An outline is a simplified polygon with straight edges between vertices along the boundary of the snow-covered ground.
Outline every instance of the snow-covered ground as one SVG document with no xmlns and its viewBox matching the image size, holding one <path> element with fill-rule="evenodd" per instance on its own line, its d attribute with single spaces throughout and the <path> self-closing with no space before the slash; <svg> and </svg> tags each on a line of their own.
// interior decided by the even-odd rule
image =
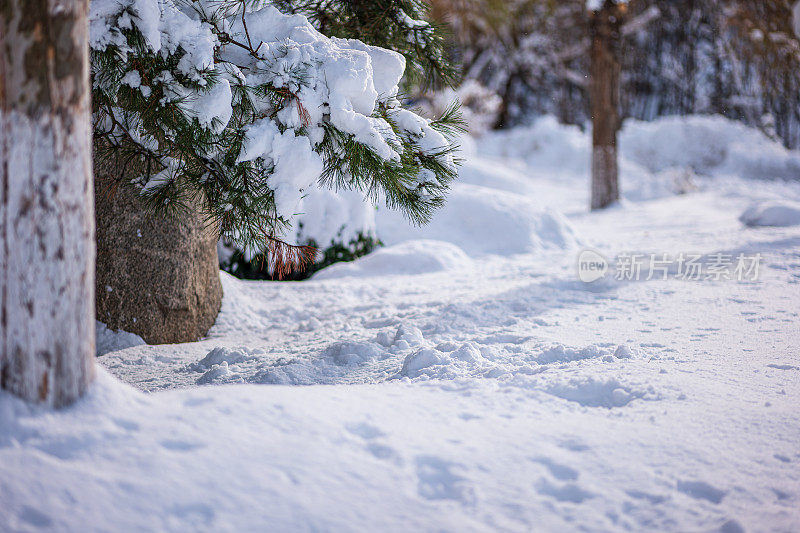
<svg viewBox="0 0 800 533">
<path fill-rule="evenodd" d="M 695 117 L 627 124 L 621 136 L 623 202 L 601 213 L 588 213 L 588 135 L 550 120 L 465 143 L 466 162 L 447 206 L 425 228 L 410 228 L 396 215 L 380 210 L 376 227 L 386 247 L 352 264 L 337 264 L 300 283 L 246 282 L 223 274 L 224 307 L 208 339 L 192 344 L 147 346 L 133 335 L 98 329 L 101 373 L 87 400 L 59 413 L 44 412 L 0 394 L 0 530 L 347 531 L 799 531 L 800 522 L 800 153 L 787 151 L 756 132 L 718 118 Z M 677 279 L 686 270 L 674 261 L 649 276 L 646 261 L 639 280 L 617 280 L 631 254 L 699 257 L 703 279 Z M 604 278 L 587 284 L 578 278 L 578 255 L 587 248 L 612 261 Z M 754 258 L 760 253 L 758 279 L 704 279 L 716 272 L 733 273 L 739 256 Z"/>
</svg>

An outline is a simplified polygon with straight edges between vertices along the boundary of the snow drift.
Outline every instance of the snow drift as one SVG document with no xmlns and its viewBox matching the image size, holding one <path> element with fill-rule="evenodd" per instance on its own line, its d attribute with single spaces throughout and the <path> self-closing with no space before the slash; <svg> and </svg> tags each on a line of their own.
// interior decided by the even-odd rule
<svg viewBox="0 0 800 533">
<path fill-rule="evenodd" d="M 411 239 L 431 239 L 453 243 L 471 255 L 493 254 L 510 255 L 546 249 L 565 249 L 576 245 L 576 235 L 569 222 L 559 213 L 544 209 L 529 197 L 489 187 L 462 183 L 453 186 L 445 207 L 440 210 L 426 226 L 413 227 L 399 214 L 386 210 L 379 210 L 377 220 L 379 237 L 385 244 L 393 244 Z"/>
<path fill-rule="evenodd" d="M 457 246 L 448 242 L 428 240 L 413 240 L 400 243 L 390 247 L 382 248 L 353 262 L 335 264 L 323 270 L 313 277 L 318 280 L 348 277 L 365 277 L 387 275 L 408 275 L 430 273 L 462 269 L 468 266 L 471 262 L 470 258 Z"/>
<path fill-rule="evenodd" d="M 740 220 L 745 224 L 749 226 L 789 226 L 800 225 L 800 202 L 785 201 L 774 201 L 758 203 L 750 207 L 741 215 Z"/>
<path fill-rule="evenodd" d="M 747 229 L 736 217 L 755 201 L 759 219 L 774 223 L 769 206 L 785 207 L 800 196 L 798 181 L 755 181 L 712 172 L 706 191 L 633 202 L 599 213 L 587 213 L 588 174 L 571 174 L 569 146 L 562 146 L 563 169 L 528 166 L 523 159 L 548 156 L 503 145 L 512 159 L 481 155 L 481 140 L 452 199 L 431 228 L 441 239 L 425 242 L 424 231 L 377 213 L 378 229 L 397 239 L 374 255 L 298 283 L 242 281 L 223 274 L 224 306 L 208 340 L 181 345 L 147 346 L 130 337 L 101 336 L 119 350 L 99 358 L 103 367 L 142 390 L 177 389 L 147 395 L 113 380 L 103 370 L 88 396 L 71 408 L 51 413 L 0 393 L 0 530 L 119 530 L 196 531 L 289 530 L 554 531 L 794 531 L 798 522 L 798 442 L 800 434 L 797 339 L 800 227 Z M 572 226 L 585 244 L 611 256 L 618 251 L 763 254 L 760 278 L 748 282 L 664 279 L 581 283 L 576 276 Z M 622 173 L 636 171 L 642 180 L 673 179 L 695 155 L 676 162 L 677 154 L 656 172 L 628 159 Z M 550 140 L 561 132 L 577 143 L 584 133 L 547 126 Z M 549 226 L 545 207 L 555 213 Z"/>
</svg>

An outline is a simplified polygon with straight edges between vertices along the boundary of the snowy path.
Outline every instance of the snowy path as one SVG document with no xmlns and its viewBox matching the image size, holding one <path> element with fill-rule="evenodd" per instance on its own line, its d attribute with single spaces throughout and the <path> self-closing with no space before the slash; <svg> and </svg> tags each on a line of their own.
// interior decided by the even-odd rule
<svg viewBox="0 0 800 533">
<path fill-rule="evenodd" d="M 796 359 L 798 313 L 800 309 L 800 232 L 796 229 L 747 229 L 736 218 L 743 206 L 705 193 L 690 197 L 669 198 L 623 210 L 574 218 L 579 234 L 597 249 L 614 252 L 623 250 L 763 253 L 760 282 L 655 280 L 634 282 L 603 281 L 585 285 L 576 278 L 576 250 L 501 258 L 486 258 L 468 270 L 409 276 L 393 276 L 284 283 L 243 282 L 224 275 L 225 297 L 223 311 L 208 341 L 171 347 L 139 346 L 101 358 L 104 365 L 121 378 L 146 390 L 194 385 L 197 381 L 296 384 L 335 383 L 374 383 L 396 377 L 406 355 L 422 346 L 482 352 L 480 362 L 431 369 L 430 377 L 496 376 L 503 372 L 540 372 L 543 365 L 580 359 L 602 359 L 624 344 L 639 357 L 658 362 L 681 360 L 697 365 L 704 358 L 746 356 L 754 351 L 772 359 L 758 363 L 782 365 L 782 358 Z M 215 363 L 226 361 L 229 366 L 205 377 L 196 364 L 217 347 Z M 645 232 L 640 227 L 642 219 L 655 222 Z M 656 226 L 659 215 L 667 218 L 663 227 Z M 695 227 L 714 227 L 706 235 Z"/>
<path fill-rule="evenodd" d="M 12 511 L 0 527 L 71 529 L 86 520 L 114 529 L 239 531 L 261 526 L 275 530 L 622 531 L 798 531 L 800 520 L 800 227 L 747 228 L 737 219 L 753 200 L 800 200 L 800 184 L 722 178 L 702 182 L 702 191 L 680 196 L 668 194 L 594 214 L 583 213 L 585 178 L 517 161 L 474 156 L 453 199 L 465 221 L 485 205 L 466 210 L 476 191 L 500 206 L 545 203 L 568 218 L 535 214 L 540 242 L 525 253 L 480 254 L 451 226 L 439 225 L 413 237 L 439 240 L 399 242 L 374 257 L 303 283 L 242 282 L 224 274 L 224 307 L 210 338 L 194 344 L 131 347 L 101 356 L 101 364 L 117 377 L 146 391 L 183 388 L 145 396 L 102 376 L 90 399 L 67 413 L 47 416 L 0 396 L 0 427 L 10 427 L 9 437 L 0 434 L 0 497 Z M 603 280 L 584 285 L 576 276 L 578 251 L 588 247 L 611 257 L 624 252 L 762 254 L 759 281 Z M 513 249 L 517 241 L 498 224 L 504 213 L 480 222 L 496 233 L 496 245 Z M 37 477 L 53 481 L 46 502 L 32 504 L 43 490 L 25 480 Z M 429 273 L 395 275 L 413 265 Z M 112 344 L 126 341 L 107 332 L 101 339 Z M 527 221 L 523 212 L 508 222 Z"/>
</svg>

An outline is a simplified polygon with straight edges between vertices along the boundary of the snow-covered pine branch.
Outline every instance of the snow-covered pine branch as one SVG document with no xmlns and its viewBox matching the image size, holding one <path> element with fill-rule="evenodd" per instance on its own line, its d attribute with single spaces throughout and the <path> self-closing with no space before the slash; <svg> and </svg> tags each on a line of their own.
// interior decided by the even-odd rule
<svg viewBox="0 0 800 533">
<path fill-rule="evenodd" d="M 455 112 L 438 121 L 428 121 L 402 108 L 397 97 L 406 62 L 401 54 L 348 39 L 328 38 L 315 29 L 303 15 L 285 15 L 272 6 L 245 0 L 218 2 L 179 2 L 175 0 L 93 0 L 90 13 L 95 133 L 116 157 L 138 158 L 148 170 L 137 183 L 143 195 L 156 210 L 181 208 L 184 200 L 203 194 L 207 215 L 220 223 L 222 234 L 247 248 L 264 249 L 265 240 L 293 237 L 282 234 L 291 223 L 302 196 L 322 185 L 359 190 L 404 212 L 414 222 L 423 224 L 443 201 L 449 183 L 457 176 L 452 129 L 460 124 Z"/>
</svg>

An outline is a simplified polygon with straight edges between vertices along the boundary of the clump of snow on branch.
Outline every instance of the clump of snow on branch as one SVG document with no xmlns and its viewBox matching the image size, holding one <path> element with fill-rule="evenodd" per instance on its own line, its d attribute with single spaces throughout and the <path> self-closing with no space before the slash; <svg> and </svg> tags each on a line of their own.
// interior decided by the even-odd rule
<svg viewBox="0 0 800 533">
<path fill-rule="evenodd" d="M 179 47 L 184 53 L 177 68 L 191 79 L 202 80 L 202 72 L 213 67 L 214 49 L 219 44 L 209 25 L 201 22 L 189 16 L 170 0 L 92 0 L 90 10 L 90 47 L 99 51 L 113 45 L 124 56 L 133 51 L 123 31 L 134 27 L 138 29 L 150 50 L 164 56 L 177 53 Z"/>
</svg>

